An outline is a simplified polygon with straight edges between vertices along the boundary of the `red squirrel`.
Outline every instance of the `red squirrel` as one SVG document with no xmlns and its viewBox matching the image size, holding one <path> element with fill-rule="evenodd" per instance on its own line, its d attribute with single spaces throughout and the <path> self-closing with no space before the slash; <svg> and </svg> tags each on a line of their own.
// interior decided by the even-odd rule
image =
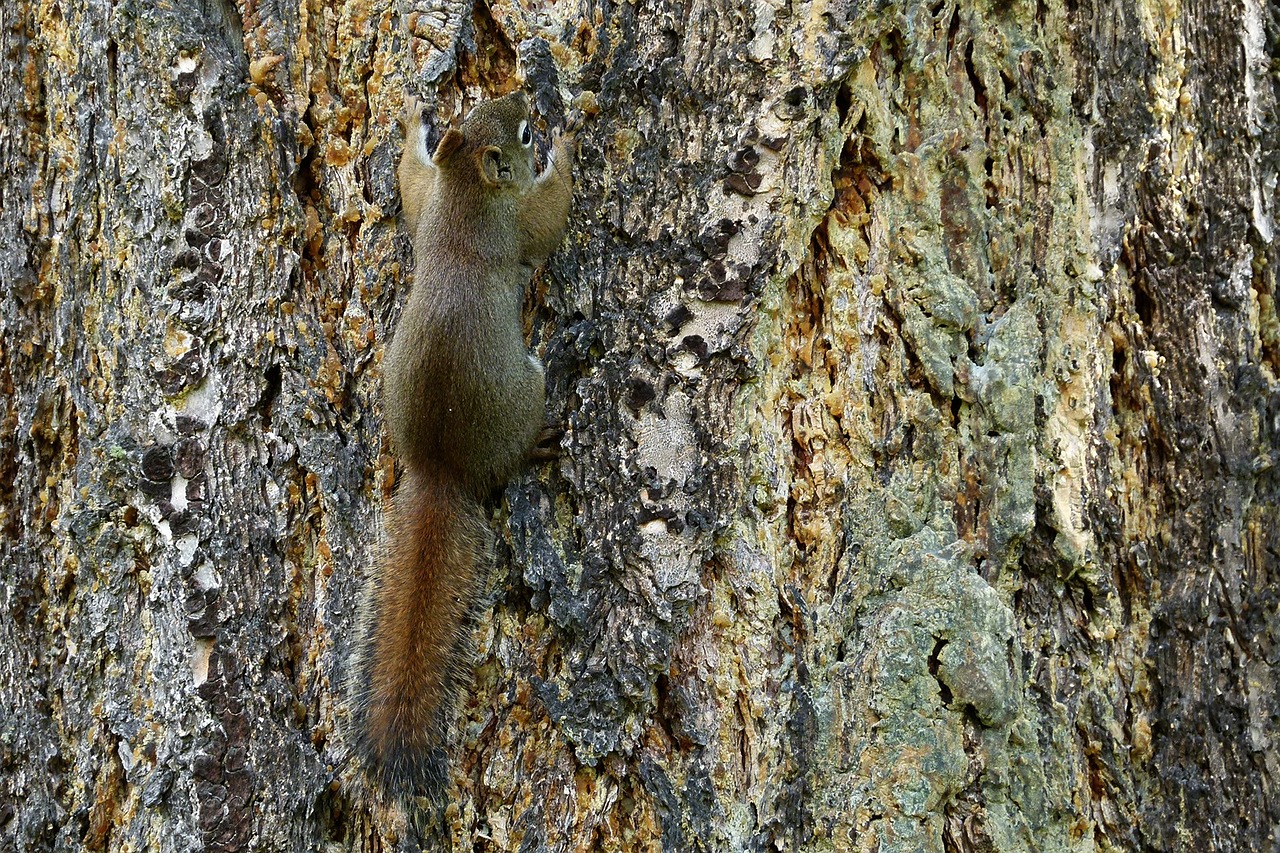
<svg viewBox="0 0 1280 853">
<path fill-rule="evenodd" d="M 447 130 L 429 157 L 420 108 L 411 103 L 406 117 L 407 138 L 398 171 L 405 223 L 411 235 L 415 262 L 415 283 L 383 361 L 382 404 L 402 473 L 386 523 L 386 541 L 365 597 L 363 627 L 352 670 L 356 746 L 371 774 L 394 792 L 439 794 L 447 779 L 447 746 L 459 688 L 471 679 L 468 617 L 476 604 L 494 541 L 481 503 L 522 466 L 545 424 L 545 385 L 542 365 L 527 349 L 521 329 L 521 306 L 534 269 L 549 257 L 565 233 L 571 200 L 574 133 L 557 134 L 546 170 L 536 173 L 526 95 L 515 93 L 477 105 L 458 127 Z"/>
</svg>

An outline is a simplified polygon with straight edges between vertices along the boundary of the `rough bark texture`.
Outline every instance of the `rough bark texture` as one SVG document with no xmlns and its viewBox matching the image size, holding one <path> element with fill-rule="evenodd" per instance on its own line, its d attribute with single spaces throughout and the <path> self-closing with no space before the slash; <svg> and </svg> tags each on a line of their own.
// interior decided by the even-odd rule
<svg viewBox="0 0 1280 853">
<path fill-rule="evenodd" d="M 448 0 L 151 3 L 140 0 L 8 0 L 0 10 L 0 597 L 0 847 L 18 850 L 1197 850 L 1279 849 L 1280 329 L 1275 303 L 1280 19 L 1264 0 L 1052 2 L 782 0 L 474 5 Z M 551 413 L 567 424 L 561 460 L 529 469 L 491 509 L 501 543 L 478 629 L 474 692 L 461 710 L 449 807 L 384 801 L 351 759 L 342 680 L 391 469 L 376 398 L 380 357 L 411 278 L 394 174 L 405 88 L 435 105 L 438 129 L 482 96 L 512 89 L 525 77 L 547 132 L 575 104 L 586 112 L 570 235 L 532 288 L 530 337 L 548 367 Z"/>
</svg>

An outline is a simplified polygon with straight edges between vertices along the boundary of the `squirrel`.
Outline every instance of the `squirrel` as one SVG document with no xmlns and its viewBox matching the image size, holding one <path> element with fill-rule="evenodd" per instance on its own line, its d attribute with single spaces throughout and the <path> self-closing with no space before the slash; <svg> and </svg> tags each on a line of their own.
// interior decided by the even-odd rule
<svg viewBox="0 0 1280 853">
<path fill-rule="evenodd" d="M 383 361 L 382 403 L 395 452 L 403 471 L 386 523 L 386 540 L 365 597 L 362 632 L 351 673 L 356 746 L 373 777 L 395 792 L 439 793 L 446 783 L 448 734 L 460 687 L 470 679 L 468 634 L 494 540 L 481 503 L 520 468 L 544 430 L 545 382 L 542 364 L 526 349 L 521 326 L 521 305 L 533 271 L 551 255 L 566 230 L 571 200 L 574 129 L 556 134 L 547 168 L 536 173 L 527 97 L 519 92 L 477 104 L 458 127 L 447 130 L 429 157 L 421 107 L 411 100 L 406 115 L 406 142 L 398 169 L 404 221 L 411 236 L 416 269 L 414 285 Z"/>
</svg>

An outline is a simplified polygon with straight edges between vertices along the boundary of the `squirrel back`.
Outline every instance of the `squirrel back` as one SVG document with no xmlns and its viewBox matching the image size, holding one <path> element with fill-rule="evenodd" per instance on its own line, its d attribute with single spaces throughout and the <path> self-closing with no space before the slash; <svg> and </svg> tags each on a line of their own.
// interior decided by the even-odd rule
<svg viewBox="0 0 1280 853">
<path fill-rule="evenodd" d="M 406 222 L 413 236 L 416 282 L 384 361 L 383 403 L 397 455 L 406 465 L 440 465 L 457 474 L 482 498 L 519 468 L 544 422 L 545 392 L 541 365 L 527 353 L 520 318 L 525 289 L 534 269 L 550 252 L 527 238 L 527 221 L 535 220 L 554 231 L 557 243 L 567 221 L 569 189 L 567 170 L 549 168 L 540 176 L 535 173 L 527 99 L 521 92 L 478 105 L 459 128 L 450 129 L 442 137 L 431 160 L 424 162 L 420 120 L 412 126 L 399 170 L 403 193 L 427 191 L 406 208 Z M 563 200 L 551 213 L 556 221 L 545 224 L 547 199 Z"/>
<path fill-rule="evenodd" d="M 544 424 L 545 386 L 542 365 L 526 350 L 520 320 L 524 291 L 535 267 L 548 257 L 564 234 L 571 197 L 572 134 L 557 136 L 548 168 L 535 172 L 527 101 L 522 93 L 478 104 L 459 127 L 447 131 L 428 160 L 419 109 L 410 104 L 407 139 L 398 171 L 406 225 L 414 238 L 415 283 L 383 361 L 383 405 L 395 452 L 403 470 L 386 524 L 387 543 L 370 579 L 351 677 L 356 746 L 372 774 L 397 793 L 416 792 L 438 797 L 447 779 L 447 745 L 458 692 L 468 681 L 470 623 L 490 557 L 492 537 L 480 503 L 520 468 Z"/>
</svg>

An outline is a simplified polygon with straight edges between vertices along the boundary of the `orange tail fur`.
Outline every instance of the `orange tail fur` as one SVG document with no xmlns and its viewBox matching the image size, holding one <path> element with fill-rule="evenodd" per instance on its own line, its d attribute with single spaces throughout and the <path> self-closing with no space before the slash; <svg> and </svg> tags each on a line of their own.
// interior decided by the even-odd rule
<svg viewBox="0 0 1280 853">
<path fill-rule="evenodd" d="M 459 686 L 469 679 L 468 621 L 474 608 L 491 537 L 479 504 L 452 479 L 408 470 L 395 495 L 387 527 L 387 544 L 366 592 L 361 636 L 352 672 L 356 743 L 371 773 L 396 792 L 439 795 L 447 779 L 447 740 Z"/>
</svg>

